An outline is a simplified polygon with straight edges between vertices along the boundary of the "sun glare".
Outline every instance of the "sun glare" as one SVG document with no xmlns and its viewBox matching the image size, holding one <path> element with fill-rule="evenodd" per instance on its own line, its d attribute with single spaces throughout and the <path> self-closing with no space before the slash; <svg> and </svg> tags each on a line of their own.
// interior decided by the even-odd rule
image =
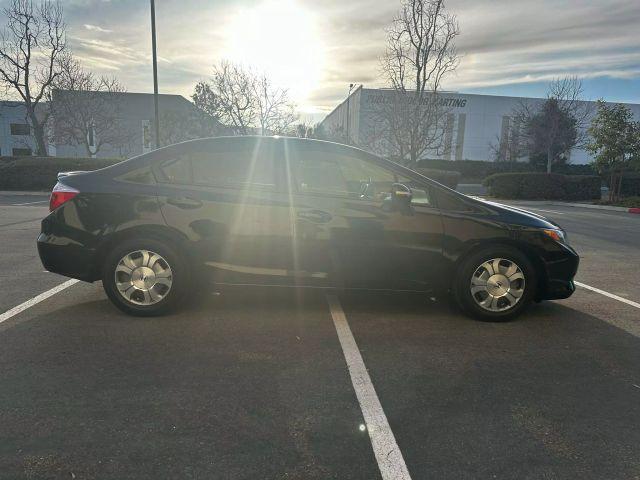
<svg viewBox="0 0 640 480">
<path fill-rule="evenodd" d="M 312 90 L 316 87 L 322 74 L 323 64 L 323 49 L 314 16 L 292 0 L 268 0 L 252 8 L 245 8 L 238 11 L 233 15 L 227 29 L 226 36 L 228 44 L 224 54 L 225 58 L 266 73 L 278 86 L 289 88 L 291 99 L 300 104 L 304 104 Z"/>
</svg>

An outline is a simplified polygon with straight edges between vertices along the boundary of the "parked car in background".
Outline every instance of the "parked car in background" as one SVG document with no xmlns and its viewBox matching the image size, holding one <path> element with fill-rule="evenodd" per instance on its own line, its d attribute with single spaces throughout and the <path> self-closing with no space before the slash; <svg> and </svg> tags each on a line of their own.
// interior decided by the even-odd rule
<svg viewBox="0 0 640 480">
<path fill-rule="evenodd" d="M 482 320 L 503 321 L 517 316 L 534 300 L 568 298 L 574 291 L 573 279 L 578 266 L 578 255 L 567 243 L 562 228 L 538 215 L 514 208 L 467 197 L 399 165 L 353 147 L 318 140 L 270 137 L 224 137 L 191 141 L 169 146 L 97 171 L 61 174 L 51 196 L 50 215 L 43 220 L 38 246 L 43 265 L 50 271 L 89 282 L 101 280 L 107 295 L 116 306 L 129 314 L 149 316 L 163 313 L 188 300 L 203 282 L 231 285 L 269 285 L 350 289 L 432 291 L 451 294 L 464 311 Z"/>
</svg>

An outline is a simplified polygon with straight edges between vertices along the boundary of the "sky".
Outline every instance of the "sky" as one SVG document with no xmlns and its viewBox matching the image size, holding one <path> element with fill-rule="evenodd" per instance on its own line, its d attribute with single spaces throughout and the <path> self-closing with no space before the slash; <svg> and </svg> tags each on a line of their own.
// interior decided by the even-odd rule
<svg viewBox="0 0 640 480">
<path fill-rule="evenodd" d="M 196 82 L 208 78 L 214 64 L 224 59 L 244 63 L 265 71 L 275 82 L 289 89 L 303 118 L 318 120 L 345 98 L 352 82 L 369 88 L 384 86 L 378 60 L 385 47 L 385 30 L 399 7 L 399 0 L 156 0 L 159 83 L 160 92 L 190 96 Z M 586 99 L 604 98 L 610 101 L 640 103 L 640 3 L 636 0 L 447 0 L 447 9 L 458 16 L 461 32 L 456 43 L 462 58 L 460 67 L 442 82 L 445 89 L 459 92 L 525 96 L 544 96 L 548 82 L 555 77 L 575 75 L 583 78 Z M 144 0 L 63 0 L 69 44 L 86 67 L 98 73 L 116 76 L 131 92 L 151 92 L 152 84 L 149 2 Z"/>
</svg>

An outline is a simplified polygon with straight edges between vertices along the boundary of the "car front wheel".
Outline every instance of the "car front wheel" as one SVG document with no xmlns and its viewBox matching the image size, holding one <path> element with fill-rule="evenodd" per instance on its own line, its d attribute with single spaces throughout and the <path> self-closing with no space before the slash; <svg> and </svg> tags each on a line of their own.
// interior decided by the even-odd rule
<svg viewBox="0 0 640 480">
<path fill-rule="evenodd" d="M 529 259 L 521 252 L 514 248 L 505 246 L 488 248 L 471 255 L 463 261 L 458 271 L 455 283 L 455 293 L 457 301 L 465 312 L 480 320 L 497 322 L 511 320 L 521 313 L 531 302 L 534 297 L 537 282 L 535 270 Z"/>
<path fill-rule="evenodd" d="M 120 309 L 126 313 L 138 316 L 153 316 L 165 313 L 177 306 L 185 297 L 188 287 L 188 279 L 183 258 L 173 247 L 161 241 L 149 238 L 150 239 L 134 239 L 120 243 L 107 254 L 103 270 L 103 287 L 110 300 Z"/>
</svg>

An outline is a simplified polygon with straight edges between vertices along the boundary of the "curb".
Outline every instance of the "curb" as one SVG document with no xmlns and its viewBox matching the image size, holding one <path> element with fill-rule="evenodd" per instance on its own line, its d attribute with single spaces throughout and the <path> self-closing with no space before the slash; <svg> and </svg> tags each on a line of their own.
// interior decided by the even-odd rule
<svg viewBox="0 0 640 480">
<path fill-rule="evenodd" d="M 582 204 L 578 203 L 572 203 L 556 202 L 550 204 L 554 205 L 563 206 L 568 206 L 580 208 L 584 208 L 593 209 L 614 211 L 630 213 L 636 214 L 640 214 L 640 208 L 618 207 L 614 206 L 602 205 Z"/>
</svg>

